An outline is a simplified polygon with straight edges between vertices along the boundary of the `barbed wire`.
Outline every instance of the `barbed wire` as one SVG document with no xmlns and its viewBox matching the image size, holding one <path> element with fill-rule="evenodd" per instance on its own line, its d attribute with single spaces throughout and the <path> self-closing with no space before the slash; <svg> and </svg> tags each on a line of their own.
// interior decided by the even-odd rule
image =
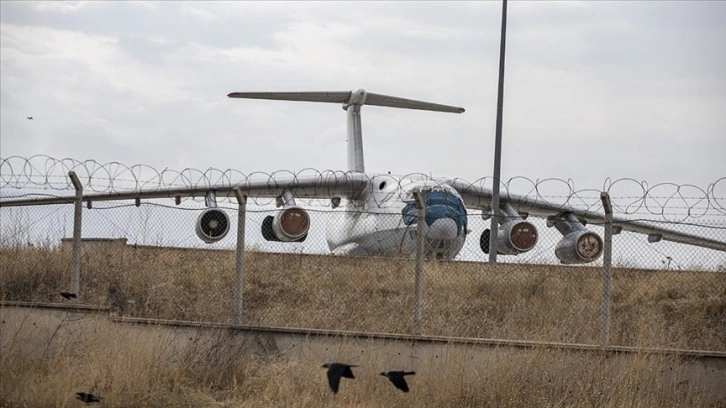
<svg viewBox="0 0 726 408">
<path fill-rule="evenodd" d="M 70 158 L 58 159 L 45 155 L 35 155 L 30 157 L 12 156 L 0 159 L 0 189 L 6 190 L 2 193 L 3 198 L 26 196 L 28 190 L 74 191 L 69 175 L 70 170 L 75 172 L 82 184 L 85 192 L 100 193 L 130 193 L 140 191 L 160 191 L 183 188 L 203 189 L 211 187 L 247 185 L 254 181 L 275 185 L 294 182 L 299 179 L 329 181 L 346 181 L 352 173 L 343 171 L 307 169 L 296 171 L 282 170 L 271 173 L 261 172 L 244 173 L 233 169 L 223 170 L 211 167 L 205 170 L 190 168 L 179 170 L 167 168 L 160 170 L 148 165 L 138 164 L 130 166 L 117 162 L 101 163 L 91 159 L 82 161 Z M 620 214 L 651 214 L 672 221 L 674 215 L 683 219 L 726 215 L 726 177 L 721 177 L 704 188 L 690 184 L 661 183 L 650 186 L 647 182 L 629 178 L 613 179 L 607 178 L 600 189 L 589 188 L 577 189 L 573 179 L 546 178 L 533 180 L 527 177 L 517 176 L 501 182 L 500 189 L 503 195 L 515 194 L 532 202 L 545 202 L 557 205 L 569 205 L 591 211 L 601 211 L 600 192 L 608 192 L 616 212 Z M 467 189 L 491 189 L 493 177 L 484 177 L 471 182 L 465 180 L 439 178 L 421 173 L 413 173 L 405 175 L 375 174 L 368 175 L 370 182 L 376 177 L 398 183 L 431 180 L 444 184 L 453 180 Z M 8 194 L 7 189 L 23 190 L 26 194 Z M 271 203 L 267 197 L 262 205 Z"/>
</svg>

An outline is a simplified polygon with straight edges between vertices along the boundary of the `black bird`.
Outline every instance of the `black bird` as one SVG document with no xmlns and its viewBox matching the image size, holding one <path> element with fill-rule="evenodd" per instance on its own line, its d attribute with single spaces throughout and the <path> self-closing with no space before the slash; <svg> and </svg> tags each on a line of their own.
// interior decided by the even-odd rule
<svg viewBox="0 0 726 408">
<path fill-rule="evenodd" d="M 409 375 L 413 375 L 416 373 L 412 371 L 411 372 L 397 371 L 386 371 L 379 374 L 386 377 L 394 384 L 394 386 L 404 392 L 409 392 L 409 387 L 405 380 L 404 376 Z"/>
<path fill-rule="evenodd" d="M 86 403 L 89 403 L 100 402 L 102 398 L 91 393 L 77 392 L 76 394 L 76 398 Z"/>
<path fill-rule="evenodd" d="M 321 366 L 324 368 L 327 368 L 327 376 L 330 387 L 334 394 L 337 394 L 341 377 L 349 378 L 351 379 L 355 378 L 352 372 L 351 367 L 358 367 L 355 365 L 350 365 L 343 363 L 327 363 Z"/>
<path fill-rule="evenodd" d="M 31 116 L 25 117 L 29 120 L 33 120 L 33 117 Z"/>
<path fill-rule="evenodd" d="M 73 293 L 67 292 L 60 292 L 60 294 L 63 298 L 68 299 L 72 299 L 77 297 L 77 295 Z"/>
</svg>

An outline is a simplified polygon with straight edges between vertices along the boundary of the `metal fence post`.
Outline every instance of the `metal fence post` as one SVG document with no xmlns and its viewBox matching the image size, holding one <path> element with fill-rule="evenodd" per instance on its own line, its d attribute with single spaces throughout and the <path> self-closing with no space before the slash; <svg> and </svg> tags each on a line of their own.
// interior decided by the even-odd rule
<svg viewBox="0 0 726 408">
<path fill-rule="evenodd" d="M 507 0 L 503 0 L 502 5 L 500 44 L 498 89 L 496 122 L 495 133 L 494 165 L 493 174 L 492 197 L 491 203 L 492 213 L 490 230 L 489 253 L 489 263 L 497 263 L 497 246 L 499 223 L 500 185 L 501 169 L 502 133 L 503 111 L 504 85 L 505 63 L 506 35 L 507 9 Z"/>
<path fill-rule="evenodd" d="M 415 261 L 415 284 L 414 307 L 413 335 L 421 335 L 422 301 L 422 290 L 423 268 L 424 261 L 425 219 L 425 207 L 419 190 L 413 192 L 418 211 L 417 232 L 417 243 Z"/>
<path fill-rule="evenodd" d="M 601 192 L 601 198 L 605 213 L 603 263 L 602 276 L 603 280 L 601 310 L 601 329 L 603 346 L 609 344 L 609 327 L 611 276 L 612 242 L 612 222 L 613 216 L 610 198 L 608 192 Z"/>
<path fill-rule="evenodd" d="M 72 248 L 72 255 L 71 278 L 69 290 L 72 293 L 76 294 L 76 299 L 80 298 L 80 253 L 82 218 L 82 210 L 83 188 L 79 179 L 74 171 L 69 171 L 68 175 L 75 189 L 74 222 Z"/>
<path fill-rule="evenodd" d="M 238 187 L 234 191 L 238 204 L 237 244 L 236 247 L 236 280 L 234 290 L 234 323 L 238 325 L 242 324 L 243 320 L 243 300 L 244 278 L 244 256 L 245 234 L 246 203 L 247 198 Z"/>
</svg>

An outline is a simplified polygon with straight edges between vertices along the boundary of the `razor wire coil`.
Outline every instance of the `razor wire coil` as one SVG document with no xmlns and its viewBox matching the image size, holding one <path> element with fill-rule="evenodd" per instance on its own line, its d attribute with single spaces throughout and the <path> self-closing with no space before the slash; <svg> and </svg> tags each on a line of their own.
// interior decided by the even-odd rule
<svg viewBox="0 0 726 408">
<path fill-rule="evenodd" d="M 71 171 L 76 173 L 85 190 L 94 193 L 126 193 L 140 191 L 160 191 L 183 188 L 203 189 L 211 187 L 244 185 L 252 181 L 262 181 L 277 186 L 280 179 L 292 184 L 301 177 L 313 177 L 318 180 L 345 180 L 351 172 L 308 168 L 297 171 L 283 170 L 270 173 L 262 172 L 245 173 L 232 169 L 224 170 L 210 167 L 205 170 L 190 168 L 179 170 L 167 168 L 160 170 L 148 165 L 138 164 L 129 166 L 118 162 L 101 163 L 95 160 L 80 160 L 69 158 L 58 159 L 45 155 L 35 155 L 30 157 L 12 156 L 0 159 L 0 187 L 3 199 L 34 195 L 50 195 L 47 190 L 70 191 L 75 190 L 68 175 Z M 600 192 L 608 192 L 616 212 L 620 214 L 657 216 L 669 221 L 691 219 L 726 215 L 726 176 L 718 179 L 704 188 L 690 184 L 660 183 L 652 185 L 632 178 L 606 178 L 600 189 L 587 188 L 581 189 L 577 188 L 573 179 L 547 178 L 533 180 L 522 176 L 517 176 L 501 182 L 500 191 L 503 196 L 512 193 L 531 201 L 575 206 L 588 211 L 601 211 Z M 484 177 L 471 182 L 460 179 L 452 179 L 472 188 L 489 187 L 492 183 L 493 177 Z M 444 181 L 421 172 L 400 176 L 400 179 L 431 180 Z M 267 197 L 249 197 L 255 204 L 264 205 L 273 202 Z M 23 190 L 16 193 L 8 193 L 8 189 Z M 383 174 L 368 177 L 387 177 Z"/>
</svg>

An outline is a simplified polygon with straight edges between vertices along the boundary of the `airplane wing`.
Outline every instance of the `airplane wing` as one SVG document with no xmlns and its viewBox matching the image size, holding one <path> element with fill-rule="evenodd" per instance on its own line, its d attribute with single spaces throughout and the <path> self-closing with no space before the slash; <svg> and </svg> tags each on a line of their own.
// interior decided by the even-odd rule
<svg viewBox="0 0 726 408">
<path fill-rule="evenodd" d="M 613 222 L 614 234 L 622 230 L 647 235 L 652 242 L 656 242 L 661 239 L 679 243 L 697 246 L 726 252 L 726 242 L 711 239 L 696 235 L 684 233 L 652 225 L 642 221 L 629 220 L 623 217 L 613 216 Z M 592 224 L 605 225 L 605 214 L 576 208 L 568 204 L 554 204 L 528 196 L 524 196 L 506 192 L 501 192 L 500 197 L 500 204 L 509 203 L 518 213 L 526 213 L 539 216 L 549 216 L 567 213 L 572 213 L 577 218 Z M 462 197 L 466 208 L 490 211 L 490 204 L 492 197 L 492 191 L 488 188 L 458 179 L 446 180 L 446 183 L 456 189 Z"/>
<path fill-rule="evenodd" d="M 335 197 L 355 199 L 369 182 L 369 178 L 361 173 L 328 171 L 312 175 L 302 175 L 278 177 L 273 176 L 233 183 L 214 184 L 201 186 L 186 186 L 177 188 L 165 189 L 153 188 L 134 191 L 84 194 L 82 200 L 88 202 L 169 198 L 174 199 L 178 197 L 203 197 L 210 191 L 214 191 L 217 197 L 234 197 L 234 189 L 238 188 L 246 195 L 252 197 L 265 197 L 274 198 L 280 196 L 286 189 L 291 191 L 295 198 L 328 199 Z M 42 198 L 35 197 L 13 198 L 0 198 L 0 207 L 31 205 L 69 204 L 75 202 L 75 195 L 67 195 Z"/>
</svg>

